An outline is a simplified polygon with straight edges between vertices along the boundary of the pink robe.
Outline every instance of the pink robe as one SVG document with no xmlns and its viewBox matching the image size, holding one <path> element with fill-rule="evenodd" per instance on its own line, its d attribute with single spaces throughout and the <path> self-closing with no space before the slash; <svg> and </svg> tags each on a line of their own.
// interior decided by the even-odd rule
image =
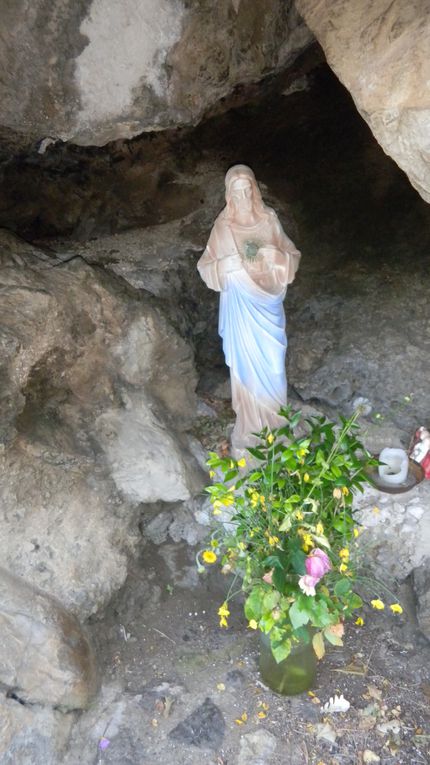
<svg viewBox="0 0 430 765">
<path fill-rule="evenodd" d="M 233 453 L 239 455 L 256 440 L 252 435 L 266 426 L 270 429 L 280 426 L 283 422 L 278 413 L 287 400 L 287 385 L 285 365 L 287 342 L 285 330 L 285 315 L 283 306 L 287 285 L 293 281 L 300 259 L 300 254 L 292 242 L 285 234 L 274 211 L 266 208 L 266 212 L 258 226 L 249 228 L 249 236 L 264 234 L 264 245 L 274 245 L 278 250 L 272 265 L 265 261 L 253 263 L 243 260 L 242 269 L 224 274 L 219 266 L 221 259 L 240 254 L 234 232 L 239 228 L 230 223 L 225 210 L 218 216 L 211 233 L 206 249 L 198 263 L 198 271 L 208 287 L 221 293 L 220 300 L 219 333 L 223 340 L 223 346 L 226 362 L 230 369 L 232 393 L 232 405 L 237 417 L 232 436 Z M 240 227 L 245 235 L 248 230 L 244 227 Z"/>
</svg>

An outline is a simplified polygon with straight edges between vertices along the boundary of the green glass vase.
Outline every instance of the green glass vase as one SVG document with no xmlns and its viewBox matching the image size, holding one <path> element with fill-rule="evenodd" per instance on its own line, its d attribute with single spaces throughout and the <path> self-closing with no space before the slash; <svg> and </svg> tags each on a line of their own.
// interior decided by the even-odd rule
<svg viewBox="0 0 430 765">
<path fill-rule="evenodd" d="M 293 644 L 289 656 L 279 663 L 275 662 L 271 649 L 269 636 L 261 633 L 260 638 L 260 660 L 259 664 L 262 681 L 272 690 L 283 695 L 294 695 L 299 694 L 310 689 L 314 682 L 317 668 L 317 659 L 313 649 L 310 634 L 307 642 L 301 640 Z"/>
</svg>

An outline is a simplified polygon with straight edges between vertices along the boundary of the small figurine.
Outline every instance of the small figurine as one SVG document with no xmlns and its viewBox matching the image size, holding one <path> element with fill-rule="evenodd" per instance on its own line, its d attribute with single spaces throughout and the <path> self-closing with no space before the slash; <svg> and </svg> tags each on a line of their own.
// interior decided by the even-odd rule
<svg viewBox="0 0 430 765">
<path fill-rule="evenodd" d="M 409 452 L 411 459 L 420 464 L 424 472 L 425 478 L 430 479 L 430 434 L 428 430 L 421 425 L 415 432 Z"/>
<path fill-rule="evenodd" d="M 284 423 L 278 412 L 287 402 L 287 385 L 285 363 L 287 343 L 283 303 L 287 287 L 294 279 L 300 261 L 300 253 L 284 232 L 275 212 L 264 204 L 253 171 L 245 165 L 236 165 L 226 173 L 226 205 L 215 221 L 207 246 L 197 266 L 201 276 L 209 288 L 220 292 L 219 333 L 222 338 L 226 362 L 230 369 L 233 408 L 236 414 L 236 421 L 232 436 L 233 453 L 237 456 L 253 443 L 252 433 L 257 433 L 266 425 L 270 430 Z"/>
</svg>

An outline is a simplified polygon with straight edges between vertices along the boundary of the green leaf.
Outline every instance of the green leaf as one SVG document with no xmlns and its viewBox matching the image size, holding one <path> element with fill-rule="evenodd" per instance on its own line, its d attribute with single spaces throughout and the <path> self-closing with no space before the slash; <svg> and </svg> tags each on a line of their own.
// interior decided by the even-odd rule
<svg viewBox="0 0 430 765">
<path fill-rule="evenodd" d="M 330 626 L 324 630 L 324 635 L 327 640 L 333 645 L 338 646 L 343 646 L 343 642 L 342 638 L 332 632 Z"/>
<path fill-rule="evenodd" d="M 293 569 L 297 574 L 301 575 L 305 574 L 305 564 L 306 554 L 300 549 L 295 549 L 291 555 L 291 564 Z"/>
<path fill-rule="evenodd" d="M 300 420 L 302 415 L 300 410 L 298 410 L 290 420 L 289 423 L 290 428 L 293 429 L 296 427 Z"/>
<path fill-rule="evenodd" d="M 329 611 L 326 601 L 322 599 L 320 600 L 312 599 L 313 606 L 311 614 L 313 623 L 321 627 L 325 627 L 329 625 L 332 621 L 332 615 Z"/>
<path fill-rule="evenodd" d="M 308 623 L 309 621 L 309 615 L 306 610 L 303 609 L 300 604 L 300 600 L 296 600 L 291 606 L 288 614 L 294 630 Z"/>
<path fill-rule="evenodd" d="M 272 611 L 275 606 L 278 605 L 280 596 L 279 592 L 275 591 L 276 590 L 271 590 L 264 595 L 263 602 L 263 611 Z"/>
<path fill-rule="evenodd" d="M 273 584 L 280 593 L 284 593 L 285 583 L 285 574 L 282 568 L 274 568 L 272 578 Z"/>
<path fill-rule="evenodd" d="M 234 479 L 238 474 L 238 470 L 236 469 L 231 469 L 225 474 L 224 479 L 225 482 L 228 482 Z"/>
<path fill-rule="evenodd" d="M 257 621 L 259 621 L 262 615 L 262 605 L 264 594 L 264 589 L 259 587 L 253 589 L 248 597 L 245 602 L 244 609 L 247 620 L 255 619 Z"/>
<path fill-rule="evenodd" d="M 292 525 L 292 520 L 290 516 L 286 515 L 284 519 L 279 527 L 279 531 L 284 532 L 288 532 L 290 529 Z"/>
<path fill-rule="evenodd" d="M 322 632 L 318 632 L 314 634 L 312 640 L 312 644 L 316 655 L 319 660 L 322 659 L 325 654 L 325 650 L 323 634 Z"/>
<path fill-rule="evenodd" d="M 272 653 L 276 662 L 279 663 L 286 659 L 289 655 L 291 651 L 291 641 L 288 639 L 280 643 L 271 646 Z"/>
<path fill-rule="evenodd" d="M 270 633 L 271 630 L 275 623 L 275 620 L 270 613 L 266 614 L 260 619 L 259 624 L 261 630 L 266 634 Z"/>
<path fill-rule="evenodd" d="M 291 506 L 294 504 L 295 504 L 301 501 L 300 495 L 296 494 L 294 494 L 285 499 L 285 503 L 286 505 Z"/>
<path fill-rule="evenodd" d="M 358 594 L 354 593 L 353 592 L 348 601 L 348 607 L 351 609 L 357 609 L 362 607 L 363 606 L 363 602 L 361 598 Z"/>
<path fill-rule="evenodd" d="M 343 578 L 337 582 L 334 588 L 334 593 L 337 597 L 341 597 L 347 594 L 351 589 L 351 583 L 349 579 Z"/>
<path fill-rule="evenodd" d="M 303 644 L 308 645 L 311 641 L 311 634 L 309 628 L 305 625 L 294 630 L 294 637 L 303 643 Z"/>
<path fill-rule="evenodd" d="M 316 542 L 318 546 L 323 546 L 329 548 L 330 548 L 330 544 L 329 543 L 325 536 L 313 535 L 313 538 L 315 542 Z"/>
<path fill-rule="evenodd" d="M 281 561 L 279 557 L 275 555 L 270 555 L 272 556 L 269 556 L 263 560 L 263 565 L 266 567 L 272 568 L 279 569 L 283 570 L 283 566 Z"/>
<path fill-rule="evenodd" d="M 266 455 L 262 452 L 256 448 L 252 447 L 248 447 L 247 450 L 250 454 L 256 458 L 264 461 L 266 459 Z"/>
</svg>

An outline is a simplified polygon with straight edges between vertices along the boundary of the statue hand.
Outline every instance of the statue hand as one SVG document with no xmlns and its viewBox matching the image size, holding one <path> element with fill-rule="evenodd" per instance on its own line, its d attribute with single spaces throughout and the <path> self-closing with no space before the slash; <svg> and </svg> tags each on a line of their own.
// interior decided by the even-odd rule
<svg viewBox="0 0 430 765">
<path fill-rule="evenodd" d="M 259 254 L 262 258 L 264 262 L 271 268 L 280 267 L 285 267 L 286 261 L 286 257 L 284 253 L 277 247 L 273 245 L 266 245 L 259 249 Z"/>
<path fill-rule="evenodd" d="M 242 261 L 239 255 L 235 254 L 226 257 L 220 260 L 219 263 L 221 270 L 224 274 L 233 272 L 242 269 Z"/>
</svg>

